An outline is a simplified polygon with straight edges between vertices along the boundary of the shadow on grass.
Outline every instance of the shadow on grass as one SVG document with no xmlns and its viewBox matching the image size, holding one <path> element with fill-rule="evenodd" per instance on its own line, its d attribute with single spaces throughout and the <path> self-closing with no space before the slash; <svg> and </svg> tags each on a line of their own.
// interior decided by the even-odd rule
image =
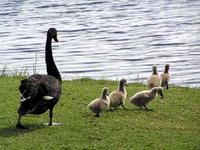
<svg viewBox="0 0 200 150">
<path fill-rule="evenodd" d="M 112 113 L 110 114 L 115 113 L 126 114 L 127 111 L 127 113 L 131 113 L 131 112 L 138 115 L 141 114 L 153 113 L 157 112 L 153 109 L 149 109 L 147 110 L 143 108 L 142 109 L 138 108 L 125 108 L 127 109 L 119 108 L 115 108 L 111 110 L 110 109 L 106 109 L 103 113 L 101 113 L 99 117 L 95 117 L 95 114 L 91 112 L 88 112 L 82 115 L 83 118 L 89 118 L 87 117 L 98 118 L 96 119 L 103 117 L 104 115 L 104 113 Z"/>
<path fill-rule="evenodd" d="M 19 129 L 14 126 L 10 126 L 5 128 L 1 128 L 0 131 L 0 137 L 7 137 L 18 136 L 28 133 L 33 132 L 37 130 L 39 130 L 45 127 L 45 125 L 41 125 L 40 123 L 40 125 L 36 124 L 26 124 L 26 127 L 30 128 L 28 129 Z"/>
<path fill-rule="evenodd" d="M 138 108 L 128 108 L 124 109 L 118 108 L 116 108 L 112 110 L 106 110 L 106 112 L 112 112 L 110 113 L 118 111 L 129 112 L 133 112 L 137 114 L 143 113 L 154 112 L 154 110 L 153 109 L 149 109 L 147 110 L 143 108 L 142 109 Z"/>
</svg>

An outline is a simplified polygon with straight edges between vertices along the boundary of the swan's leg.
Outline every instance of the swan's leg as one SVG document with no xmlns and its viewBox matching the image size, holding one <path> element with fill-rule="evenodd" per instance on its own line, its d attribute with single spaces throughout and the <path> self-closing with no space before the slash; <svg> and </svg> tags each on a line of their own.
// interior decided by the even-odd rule
<svg viewBox="0 0 200 150">
<path fill-rule="evenodd" d="M 51 126 L 52 124 L 53 112 L 53 107 L 49 109 L 49 116 L 50 120 L 48 125 Z"/>
<path fill-rule="evenodd" d="M 23 126 L 22 124 L 21 126 L 21 120 L 20 122 L 21 118 L 21 116 L 20 114 L 16 125 L 16 127 L 19 129 L 28 129 L 28 128 Z"/>
<path fill-rule="evenodd" d="M 18 129 L 21 124 L 21 120 L 20 122 L 21 118 L 21 115 L 19 115 L 18 120 L 16 126 Z"/>
</svg>

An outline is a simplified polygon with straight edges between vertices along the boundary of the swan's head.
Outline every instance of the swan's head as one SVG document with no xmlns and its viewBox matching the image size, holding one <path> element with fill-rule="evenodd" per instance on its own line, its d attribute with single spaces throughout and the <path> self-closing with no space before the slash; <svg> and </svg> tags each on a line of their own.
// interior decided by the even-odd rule
<svg viewBox="0 0 200 150">
<path fill-rule="evenodd" d="M 54 28 L 49 28 L 48 33 L 47 31 L 47 35 L 53 39 L 54 39 L 55 42 L 58 42 L 57 35 L 57 30 Z"/>
<path fill-rule="evenodd" d="M 120 81 L 120 85 L 123 86 L 128 86 L 127 81 L 126 79 L 121 79 Z"/>
</svg>

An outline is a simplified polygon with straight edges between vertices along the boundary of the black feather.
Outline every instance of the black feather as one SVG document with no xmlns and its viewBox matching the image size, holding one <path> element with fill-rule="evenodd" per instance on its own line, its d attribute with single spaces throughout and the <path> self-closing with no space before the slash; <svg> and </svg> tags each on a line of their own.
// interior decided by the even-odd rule
<svg viewBox="0 0 200 150">
<path fill-rule="evenodd" d="M 61 82 L 62 82 L 60 74 L 56 66 L 53 58 L 52 53 L 51 43 L 52 39 L 57 39 L 57 32 L 55 28 L 50 28 L 47 33 L 47 38 L 45 52 L 45 58 L 47 67 L 47 71 L 48 75 L 35 74 L 25 79 L 21 80 L 21 83 L 19 87 L 19 90 L 21 94 L 23 99 L 25 99 L 25 101 L 21 102 L 21 104 L 18 110 L 19 117 L 18 122 L 16 126 L 18 127 L 22 127 L 21 123 L 20 122 L 21 116 L 28 114 L 42 114 L 48 110 L 49 108 L 50 112 L 50 118 L 49 125 L 53 124 L 52 123 L 52 112 L 55 105 L 59 100 L 61 95 L 61 90 L 62 90 L 61 86 Z M 42 98 L 45 96 L 50 96 L 54 98 L 51 100 L 46 100 Z"/>
</svg>

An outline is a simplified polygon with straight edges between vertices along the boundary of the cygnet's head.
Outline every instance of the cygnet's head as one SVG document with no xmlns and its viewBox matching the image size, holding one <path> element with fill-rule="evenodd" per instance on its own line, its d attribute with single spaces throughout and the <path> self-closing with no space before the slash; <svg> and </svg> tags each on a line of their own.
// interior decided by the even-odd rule
<svg viewBox="0 0 200 150">
<path fill-rule="evenodd" d="M 163 88 L 161 87 L 155 87 L 151 89 L 152 92 L 157 93 L 161 96 L 161 100 L 162 99 L 164 98 L 163 93 Z"/>
<path fill-rule="evenodd" d="M 156 91 L 161 97 L 162 100 L 164 98 L 163 93 L 163 88 L 162 87 L 158 87 L 157 86 Z"/>
<path fill-rule="evenodd" d="M 158 74 L 157 70 L 157 66 L 155 65 L 154 64 L 152 68 L 152 72 L 154 75 Z"/>
<path fill-rule="evenodd" d="M 168 73 L 170 65 L 168 64 L 166 64 L 165 67 L 165 71 L 163 72 Z"/>
<path fill-rule="evenodd" d="M 121 79 L 120 81 L 120 85 L 127 86 L 128 86 L 127 81 L 126 79 Z"/>
<path fill-rule="evenodd" d="M 102 90 L 102 95 L 104 96 L 108 96 L 109 94 L 109 89 L 106 87 L 105 86 Z"/>
<path fill-rule="evenodd" d="M 53 38 L 55 42 L 58 42 L 57 35 L 57 30 L 54 28 L 49 28 L 48 33 L 47 31 L 47 36 Z"/>
</svg>

